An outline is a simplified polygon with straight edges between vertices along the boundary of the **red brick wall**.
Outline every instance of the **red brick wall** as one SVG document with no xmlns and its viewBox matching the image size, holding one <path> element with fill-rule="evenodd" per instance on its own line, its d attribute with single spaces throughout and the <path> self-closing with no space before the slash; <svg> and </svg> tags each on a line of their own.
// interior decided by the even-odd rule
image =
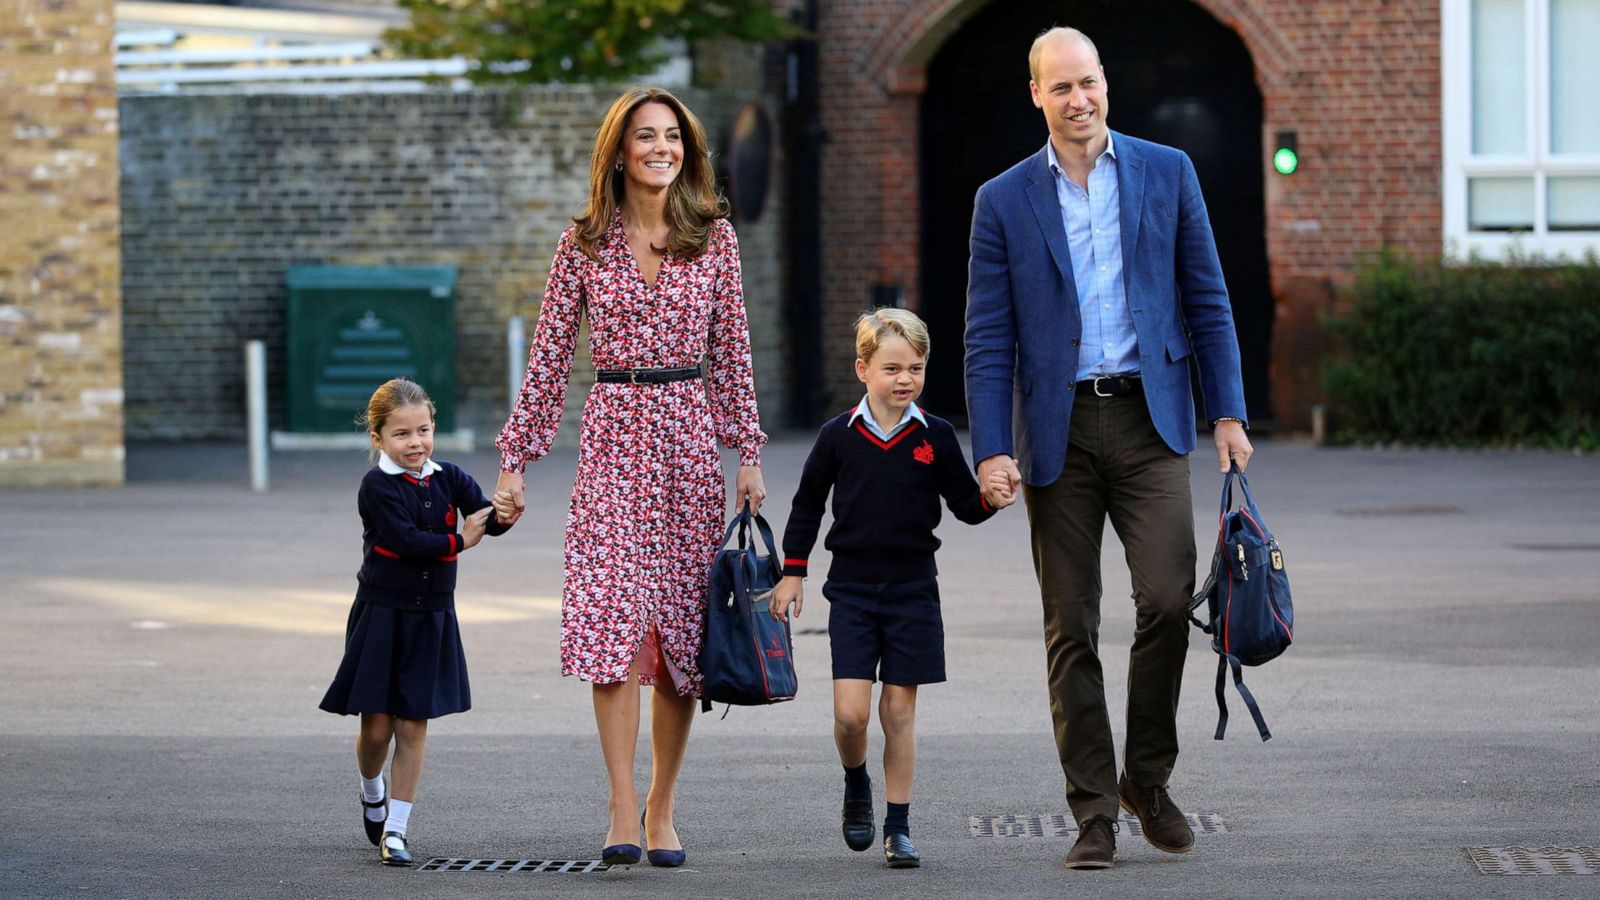
<svg viewBox="0 0 1600 900">
<path fill-rule="evenodd" d="M 1330 303 L 1331 291 L 1358 254 L 1386 245 L 1421 254 L 1441 249 L 1439 0 L 1354 0 L 1308 3 L 1297 0 L 1195 0 L 1240 36 L 1254 59 L 1263 100 L 1264 165 L 1270 166 L 1270 143 L 1279 129 L 1295 128 L 1303 167 L 1289 179 L 1264 170 L 1269 264 L 1278 317 L 1272 374 L 1274 416 L 1281 425 L 1303 426 L 1309 404 L 1318 399 L 1317 360 L 1304 351 L 1316 342 L 1316 312 Z M 851 376 L 849 342 L 836 339 L 869 300 L 871 284 L 888 281 L 905 285 L 908 306 L 918 305 L 917 100 L 925 81 L 924 65 L 946 38 L 988 0 L 848 0 L 820 3 L 822 122 L 830 137 L 823 158 L 824 365 L 830 408 L 850 403 L 860 388 Z"/>
</svg>

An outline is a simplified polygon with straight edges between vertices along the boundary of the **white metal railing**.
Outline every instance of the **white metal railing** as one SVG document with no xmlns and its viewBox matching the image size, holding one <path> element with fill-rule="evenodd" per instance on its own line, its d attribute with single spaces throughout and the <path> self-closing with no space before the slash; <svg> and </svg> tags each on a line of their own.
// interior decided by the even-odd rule
<svg viewBox="0 0 1600 900">
<path fill-rule="evenodd" d="M 115 44 L 118 48 L 134 46 L 170 46 L 177 41 L 178 34 L 175 29 L 165 28 L 140 30 L 118 31 L 115 36 Z"/>
<path fill-rule="evenodd" d="M 216 49 L 145 51 L 125 51 L 114 54 L 116 66 L 187 66 L 201 64 L 235 64 L 255 62 L 278 62 L 354 58 L 358 59 L 372 56 L 376 49 L 375 43 L 362 41 L 317 44 Z"/>
<path fill-rule="evenodd" d="M 458 58 L 442 60 L 404 60 L 361 62 L 338 65 L 250 66 L 216 66 L 177 68 L 118 70 L 118 86 L 147 85 L 167 85 L 328 80 L 406 79 L 461 76 L 468 71 L 467 61 Z"/>
</svg>

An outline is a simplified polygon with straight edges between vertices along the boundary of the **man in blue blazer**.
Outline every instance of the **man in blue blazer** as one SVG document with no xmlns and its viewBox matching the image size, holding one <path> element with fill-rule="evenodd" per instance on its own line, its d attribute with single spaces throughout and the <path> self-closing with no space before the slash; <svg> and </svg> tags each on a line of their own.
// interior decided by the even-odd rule
<svg viewBox="0 0 1600 900">
<path fill-rule="evenodd" d="M 1065 863 L 1071 868 L 1106 868 L 1115 860 L 1114 827 L 1119 805 L 1139 817 L 1147 840 L 1164 851 L 1179 853 L 1192 849 L 1193 833 L 1165 790 L 1178 753 L 1176 712 L 1187 645 L 1187 604 L 1194 590 L 1196 553 L 1187 455 L 1197 443 L 1189 367 L 1196 367 L 1222 470 L 1250 459 L 1239 351 L 1224 281 L 1194 166 L 1180 150 L 1125 136 L 1107 129 L 1107 80 L 1094 44 L 1076 29 L 1054 28 L 1038 36 L 1029 55 L 1032 101 L 1044 114 L 1050 138 L 1041 150 L 982 186 L 975 200 L 967 308 L 965 376 L 973 447 L 981 481 L 998 468 L 1024 490 L 1043 605 L 1052 714 L 1069 803 L 1081 832 Z M 1126 550 L 1136 603 L 1123 774 L 1118 777 L 1098 649 L 1101 539 L 1108 516 Z"/>
</svg>

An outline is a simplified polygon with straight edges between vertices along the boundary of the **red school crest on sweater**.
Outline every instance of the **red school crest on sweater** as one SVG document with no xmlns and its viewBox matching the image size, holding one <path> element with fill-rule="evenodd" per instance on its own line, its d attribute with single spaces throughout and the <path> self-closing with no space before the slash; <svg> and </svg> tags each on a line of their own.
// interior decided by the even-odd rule
<svg viewBox="0 0 1600 900">
<path fill-rule="evenodd" d="M 922 444 L 913 451 L 914 458 L 919 462 L 925 464 L 932 464 L 935 458 L 934 449 L 931 444 L 925 439 Z"/>
</svg>

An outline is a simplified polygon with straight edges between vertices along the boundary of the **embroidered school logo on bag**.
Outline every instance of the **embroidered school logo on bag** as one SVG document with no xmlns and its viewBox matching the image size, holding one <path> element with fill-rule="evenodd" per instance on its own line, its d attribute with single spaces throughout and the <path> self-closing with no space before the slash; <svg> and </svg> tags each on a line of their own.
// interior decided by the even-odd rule
<svg viewBox="0 0 1600 900">
<path fill-rule="evenodd" d="M 914 458 L 920 463 L 927 464 L 932 464 L 935 458 L 934 449 L 928 441 L 926 439 L 921 445 L 913 451 Z"/>
</svg>

